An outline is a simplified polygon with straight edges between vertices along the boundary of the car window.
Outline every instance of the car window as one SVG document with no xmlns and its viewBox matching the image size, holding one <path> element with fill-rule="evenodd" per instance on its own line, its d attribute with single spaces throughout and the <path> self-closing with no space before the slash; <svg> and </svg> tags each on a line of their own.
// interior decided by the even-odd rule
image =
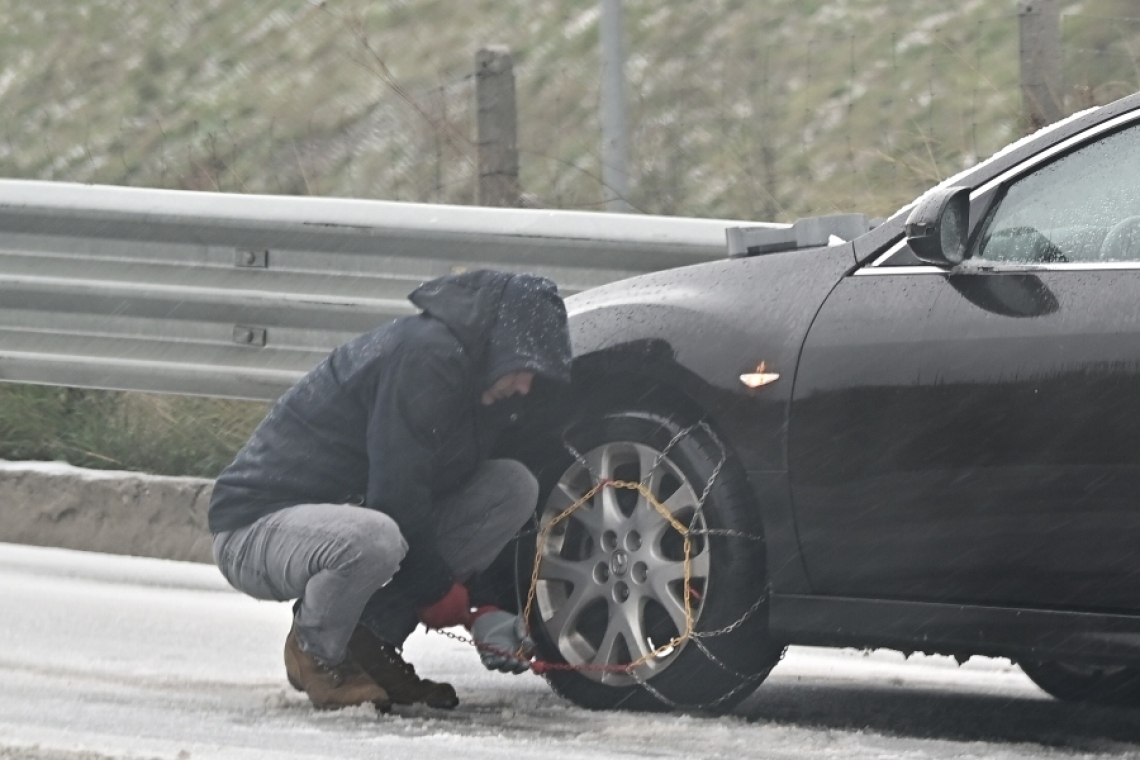
<svg viewBox="0 0 1140 760">
<path fill-rule="evenodd" d="M 1068 154 L 1018 180 L 1008 188 L 974 246 L 973 257 L 990 261 L 1038 263 L 1140 261 L 1140 127 L 1131 127 L 1108 136 Z"/>
<path fill-rule="evenodd" d="M 890 267 L 907 267 L 924 265 L 924 263 L 916 256 L 908 245 L 904 245 L 885 260 L 877 262 L 874 266 L 881 268 Z"/>
</svg>

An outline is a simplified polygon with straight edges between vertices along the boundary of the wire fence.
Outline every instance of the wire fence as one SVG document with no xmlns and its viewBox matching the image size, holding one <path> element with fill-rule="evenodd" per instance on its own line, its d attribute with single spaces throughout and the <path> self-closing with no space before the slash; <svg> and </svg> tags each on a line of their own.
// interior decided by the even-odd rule
<svg viewBox="0 0 1140 760">
<path fill-rule="evenodd" d="M 1021 112 L 1017 16 L 967 11 L 921 17 L 889 12 L 853 31 L 838 32 L 822 21 L 787 35 L 759 18 L 748 29 L 727 29 L 706 20 L 702 45 L 685 40 L 696 32 L 635 16 L 628 69 L 632 132 L 632 206 L 648 213 L 789 221 L 807 214 L 858 211 L 887 214 L 934 182 L 981 160 L 1020 134 Z M 262 80 L 276 69 L 235 54 L 221 77 L 193 84 L 195 95 L 170 108 L 170 62 L 160 50 L 144 51 L 127 76 L 133 95 L 94 102 L 62 92 L 24 116 L 1 124 L 0 175 L 235 192 L 330 195 L 463 204 L 475 202 L 474 82 L 468 54 L 434 70 L 429 83 L 420 72 L 402 79 L 384 61 L 392 41 L 354 17 L 311 7 L 268 17 L 283 39 L 310 34 L 328 49 L 312 75 L 292 71 L 290 84 Z M 535 41 L 517 53 L 521 183 L 529 203 L 546 207 L 590 209 L 602 204 L 597 51 L 591 43 L 573 51 Z M 1063 15 L 1064 111 L 1068 113 L 1113 100 L 1140 87 L 1140 18 L 1075 14 Z M 0 102 L 13 83 L 0 80 Z"/>
</svg>

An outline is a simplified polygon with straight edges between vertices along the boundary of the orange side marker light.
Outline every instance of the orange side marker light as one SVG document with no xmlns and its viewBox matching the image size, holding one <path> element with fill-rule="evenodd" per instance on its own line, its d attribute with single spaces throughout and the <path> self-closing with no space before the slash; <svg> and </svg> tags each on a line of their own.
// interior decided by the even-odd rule
<svg viewBox="0 0 1140 760">
<path fill-rule="evenodd" d="M 747 373 L 740 376 L 741 382 L 747 387 L 751 389 L 755 389 L 769 384 L 779 379 L 780 374 L 766 371 L 766 362 L 761 362 L 754 373 Z"/>
</svg>

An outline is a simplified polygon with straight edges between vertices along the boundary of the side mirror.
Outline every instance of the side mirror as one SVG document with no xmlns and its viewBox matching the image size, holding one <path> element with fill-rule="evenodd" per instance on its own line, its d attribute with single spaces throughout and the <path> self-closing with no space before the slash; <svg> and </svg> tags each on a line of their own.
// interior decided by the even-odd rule
<svg viewBox="0 0 1140 760">
<path fill-rule="evenodd" d="M 916 257 L 922 261 L 939 266 L 955 266 L 965 260 L 970 206 L 969 188 L 957 186 L 935 189 L 924 195 L 908 217 L 905 227 L 907 241 Z"/>
</svg>

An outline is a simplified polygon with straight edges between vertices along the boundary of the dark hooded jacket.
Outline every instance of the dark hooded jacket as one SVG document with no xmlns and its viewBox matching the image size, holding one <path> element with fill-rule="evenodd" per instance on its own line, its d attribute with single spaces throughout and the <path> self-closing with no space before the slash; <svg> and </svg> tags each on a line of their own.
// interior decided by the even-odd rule
<svg viewBox="0 0 1140 760">
<path fill-rule="evenodd" d="M 480 395 L 499 378 L 512 371 L 533 370 L 537 376 L 563 384 L 569 381 L 570 348 L 565 309 L 554 284 L 544 278 L 483 270 L 434 280 L 419 287 L 408 297 L 423 313 L 395 320 L 339 347 L 281 397 L 215 484 L 208 515 L 212 533 L 235 530 L 281 508 L 304 503 L 360 504 L 393 517 L 410 546 L 397 577 L 413 603 L 428 604 L 446 592 L 453 580 L 436 548 L 432 531 L 434 499 L 463 485 L 488 456 L 496 436 L 505 426 L 506 401 L 483 407 Z"/>
</svg>

